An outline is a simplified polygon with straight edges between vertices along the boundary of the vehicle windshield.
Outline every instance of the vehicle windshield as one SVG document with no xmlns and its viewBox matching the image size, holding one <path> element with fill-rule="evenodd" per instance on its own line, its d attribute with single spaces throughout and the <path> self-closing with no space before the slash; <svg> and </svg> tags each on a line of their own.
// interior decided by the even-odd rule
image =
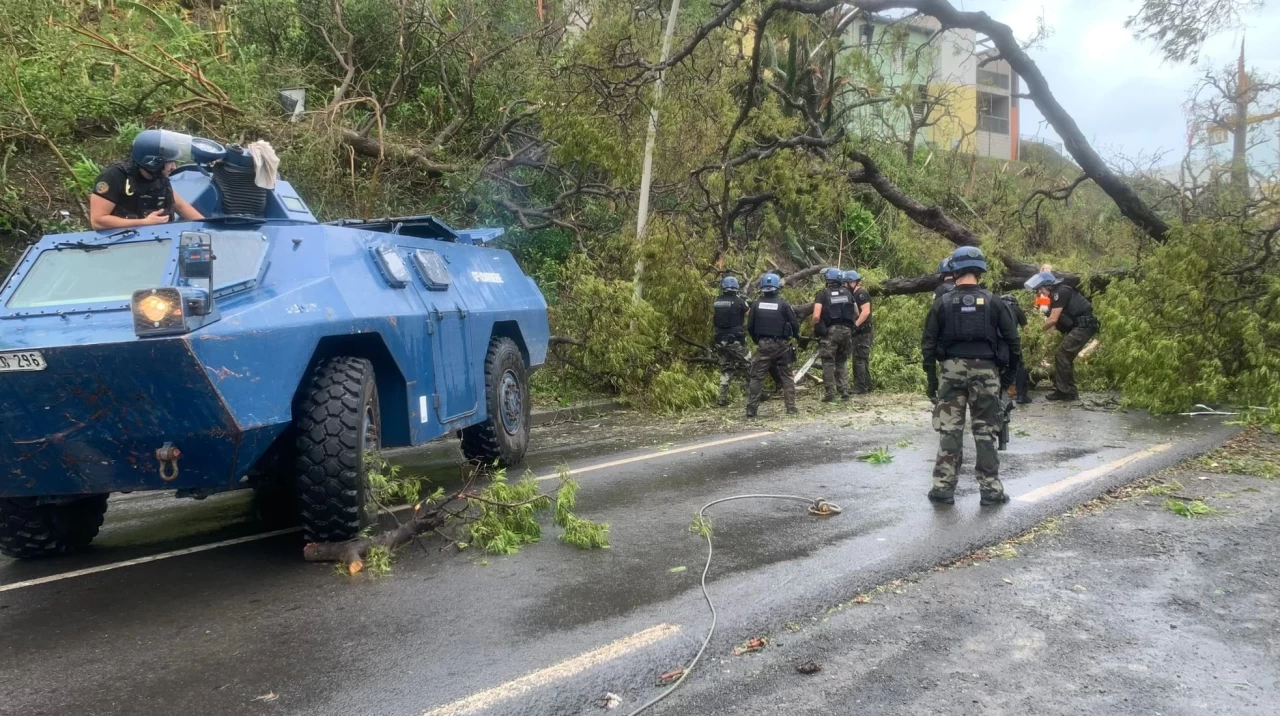
<svg viewBox="0 0 1280 716">
<path fill-rule="evenodd" d="M 108 245 L 92 250 L 74 248 L 45 249 L 36 260 L 6 304 L 8 309 L 27 309 L 76 304 L 96 304 L 128 302 L 135 290 L 157 285 L 163 278 L 166 265 L 171 255 L 172 239 Z"/>
</svg>

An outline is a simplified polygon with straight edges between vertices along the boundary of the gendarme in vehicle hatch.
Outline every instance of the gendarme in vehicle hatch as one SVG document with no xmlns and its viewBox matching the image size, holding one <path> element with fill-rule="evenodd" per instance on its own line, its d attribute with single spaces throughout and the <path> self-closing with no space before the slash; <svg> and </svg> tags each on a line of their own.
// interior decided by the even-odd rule
<svg viewBox="0 0 1280 716">
<path fill-rule="evenodd" d="M 365 477 L 367 454 L 380 447 L 412 446 L 458 432 L 467 457 L 510 465 L 523 459 L 529 432 L 528 374 L 545 360 L 549 336 L 545 299 L 508 252 L 483 245 L 502 234 L 502 229 L 457 230 L 430 216 L 319 223 L 287 181 L 257 187 L 250 152 L 200 139 L 194 162 L 173 172 L 172 187 L 207 219 L 119 230 L 47 236 L 29 248 L 0 289 L 0 552 L 25 559 L 82 548 L 96 536 L 111 492 L 173 489 L 181 497 L 203 497 L 226 490 L 257 488 L 260 514 L 272 520 L 301 519 L 308 540 L 349 539 L 370 523 L 375 513 Z"/>
</svg>

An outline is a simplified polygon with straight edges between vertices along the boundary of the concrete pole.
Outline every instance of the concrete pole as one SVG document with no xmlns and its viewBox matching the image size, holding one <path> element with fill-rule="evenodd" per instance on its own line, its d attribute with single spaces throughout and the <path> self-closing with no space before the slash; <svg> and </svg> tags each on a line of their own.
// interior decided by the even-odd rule
<svg viewBox="0 0 1280 716">
<path fill-rule="evenodd" d="M 641 252 L 634 269 L 634 298 L 639 301 L 643 296 L 643 284 L 642 277 L 645 265 L 642 253 L 647 230 L 649 203 L 652 179 L 653 156 L 655 148 L 660 103 L 662 98 L 665 70 L 660 70 L 654 86 L 646 143 L 644 152 L 637 224 L 637 250 Z M 661 51 L 660 64 L 664 64 L 668 59 L 680 4 L 680 0 L 673 0 L 664 34 Z"/>
</svg>

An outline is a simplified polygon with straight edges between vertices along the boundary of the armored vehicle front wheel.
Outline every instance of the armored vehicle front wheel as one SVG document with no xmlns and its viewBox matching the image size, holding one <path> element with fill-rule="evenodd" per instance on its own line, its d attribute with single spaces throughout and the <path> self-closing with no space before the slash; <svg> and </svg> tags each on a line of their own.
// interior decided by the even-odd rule
<svg viewBox="0 0 1280 716">
<path fill-rule="evenodd" d="M 463 453 L 468 459 L 489 463 L 495 462 L 502 467 L 514 466 L 522 460 L 528 447 L 530 426 L 530 400 L 526 365 L 518 346 L 509 338 L 495 338 L 490 344 L 486 359 L 485 394 L 488 416 L 485 422 L 461 430 L 461 445 Z"/>
<path fill-rule="evenodd" d="M 306 540 L 316 542 L 344 541 L 353 538 L 376 520 L 376 505 L 371 495 L 367 475 L 369 458 L 380 446 L 380 412 L 373 368 L 368 360 L 349 357 L 337 357 L 320 362 L 304 391 L 295 420 L 297 435 L 296 476 L 302 526 Z"/>
<path fill-rule="evenodd" d="M 0 554 L 19 559 L 34 559 L 54 556 L 83 549 L 88 546 L 97 535 L 104 519 L 108 494 L 83 497 L 58 504 L 39 504 L 35 498 L 16 498 L 0 499 Z"/>
</svg>

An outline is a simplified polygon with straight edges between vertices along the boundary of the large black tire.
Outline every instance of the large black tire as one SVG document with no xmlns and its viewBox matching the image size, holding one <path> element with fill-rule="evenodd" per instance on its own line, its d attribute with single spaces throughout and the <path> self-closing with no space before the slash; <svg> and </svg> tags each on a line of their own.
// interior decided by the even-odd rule
<svg viewBox="0 0 1280 716">
<path fill-rule="evenodd" d="M 306 540 L 316 542 L 344 541 L 355 537 L 377 519 L 376 508 L 368 483 L 366 457 L 380 448 L 380 412 L 373 368 L 366 359 L 338 357 L 323 361 L 316 369 L 301 399 L 295 419 L 297 434 L 296 474 L 300 516 Z"/>
<path fill-rule="evenodd" d="M 515 342 L 507 338 L 496 338 L 491 341 L 485 362 L 485 397 L 489 418 L 484 422 L 461 430 L 461 448 L 466 459 L 511 468 L 522 461 L 528 448 L 531 419 L 527 369 L 522 355 Z"/>
<path fill-rule="evenodd" d="M 102 525 L 107 507 L 107 494 L 83 497 L 60 504 L 38 504 L 33 498 L 18 498 L 0 499 L 0 552 L 9 557 L 20 559 L 35 559 L 55 556 L 81 550 L 87 547 L 97 535 Z"/>
</svg>

